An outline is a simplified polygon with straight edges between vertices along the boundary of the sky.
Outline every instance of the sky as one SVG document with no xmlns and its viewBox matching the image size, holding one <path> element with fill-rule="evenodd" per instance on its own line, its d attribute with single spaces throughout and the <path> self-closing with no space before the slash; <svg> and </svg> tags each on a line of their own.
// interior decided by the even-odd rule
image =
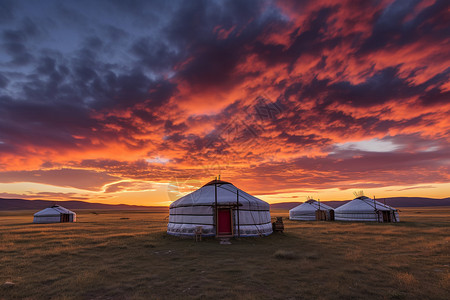
<svg viewBox="0 0 450 300">
<path fill-rule="evenodd" d="M 367 196 L 386 197 L 410 196 L 444 198 L 450 196 L 450 3 L 446 0 L 376 1 L 359 0 L 337 1 L 174 1 L 50 1 L 0 0 L 0 198 L 67 200 L 145 205 L 166 205 L 218 176 L 244 190 L 269 202 L 304 202 L 308 196 L 325 200 L 350 200 L 354 191 L 363 190 Z"/>
</svg>

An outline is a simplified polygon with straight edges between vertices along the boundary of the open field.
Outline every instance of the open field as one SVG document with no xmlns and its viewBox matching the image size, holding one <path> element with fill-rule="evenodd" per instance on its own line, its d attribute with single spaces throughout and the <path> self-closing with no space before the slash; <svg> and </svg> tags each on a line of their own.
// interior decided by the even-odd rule
<svg viewBox="0 0 450 300">
<path fill-rule="evenodd" d="M 91 211 L 77 211 L 78 222 L 59 224 L 32 224 L 32 211 L 0 212 L 0 299 L 171 299 L 176 298 L 311 299 L 362 298 L 381 299 L 450 299 L 450 207 L 401 209 L 401 224 L 346 223 L 340 222 L 297 222 L 285 220 L 285 233 L 262 238 L 249 238 L 232 241 L 232 245 L 220 245 L 216 239 L 208 239 L 198 243 L 190 240 L 165 235 L 168 213 L 137 211 Z M 273 211 L 271 216 L 287 216 L 287 211 Z M 16 283 L 13 287 L 1 286 L 6 280 Z"/>
</svg>

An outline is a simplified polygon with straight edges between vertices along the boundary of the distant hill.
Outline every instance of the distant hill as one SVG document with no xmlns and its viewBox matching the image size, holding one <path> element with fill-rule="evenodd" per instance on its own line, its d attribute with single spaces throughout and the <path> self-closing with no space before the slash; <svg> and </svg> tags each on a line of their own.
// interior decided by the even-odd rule
<svg viewBox="0 0 450 300">
<path fill-rule="evenodd" d="M 304 202 L 284 202 L 280 203 L 270 204 L 270 208 L 273 209 L 284 209 L 289 210 L 303 203 Z"/>
<path fill-rule="evenodd" d="M 375 200 L 384 203 L 393 207 L 421 207 L 444 206 L 450 206 L 450 198 L 438 199 L 418 197 L 394 197 L 390 198 L 380 198 Z M 303 202 L 284 202 L 282 203 L 271 204 L 271 209 L 285 209 L 289 210 L 301 204 Z M 334 208 L 336 208 L 350 201 L 349 199 L 345 201 L 322 201 L 322 203 L 326 204 Z"/>
<path fill-rule="evenodd" d="M 167 210 L 167 207 L 159 206 L 147 206 L 129 205 L 121 204 L 115 205 L 109 204 L 93 203 L 81 201 L 61 201 L 39 200 L 10 199 L 0 198 L 0 211 L 5 210 L 40 210 L 51 206 L 55 204 L 60 205 L 64 207 L 72 210 L 79 209 L 83 209 L 122 210 L 146 210 L 150 209 L 154 210 L 157 209 L 163 211 Z"/>
<path fill-rule="evenodd" d="M 144 206 L 120 204 L 116 205 L 111 204 L 93 203 L 81 201 L 62 201 L 40 200 L 8 199 L 0 198 L 0 211 L 5 210 L 40 210 L 55 204 L 74 210 L 79 209 L 117 210 L 157 210 L 166 211 L 169 207 L 161 206 Z M 394 207 L 415 207 L 450 206 L 450 198 L 439 199 L 416 197 L 395 197 L 391 198 L 381 198 L 376 200 Z M 289 210 L 299 205 L 304 202 L 284 202 L 282 203 L 271 204 L 271 209 L 282 209 Z M 332 207 L 336 208 L 350 201 L 351 200 L 345 201 L 322 201 L 322 202 Z"/>
</svg>

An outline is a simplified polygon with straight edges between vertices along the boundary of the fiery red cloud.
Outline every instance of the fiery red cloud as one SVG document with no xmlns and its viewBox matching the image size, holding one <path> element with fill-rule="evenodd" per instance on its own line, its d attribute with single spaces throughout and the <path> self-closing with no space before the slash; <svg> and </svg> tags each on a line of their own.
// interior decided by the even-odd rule
<svg viewBox="0 0 450 300">
<path fill-rule="evenodd" d="M 137 1 L 125 7 L 116 3 L 47 3 L 49 24 L 33 13 L 34 3 L 4 2 L 0 24 L 0 182 L 7 184 L 27 182 L 79 189 L 80 198 L 83 191 L 92 191 L 90 200 L 101 199 L 108 193 L 145 190 L 151 193 L 153 184 L 190 180 L 205 181 L 218 174 L 254 193 L 269 194 L 310 190 L 409 187 L 449 183 L 450 77 L 450 25 L 448 1 L 351 1 L 337 3 L 330 1 L 284 1 L 174 2 L 166 6 Z M 67 200 L 77 196 L 67 191 Z M 97 14 L 104 10 L 110 11 L 109 15 Z M 58 37 L 66 43 L 53 43 Z M 4 195 L 21 195 L 6 191 Z"/>
</svg>

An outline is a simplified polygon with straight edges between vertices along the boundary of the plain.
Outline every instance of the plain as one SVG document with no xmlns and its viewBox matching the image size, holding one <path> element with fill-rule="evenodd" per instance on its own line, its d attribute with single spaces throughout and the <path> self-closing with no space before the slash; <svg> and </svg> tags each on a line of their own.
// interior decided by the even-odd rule
<svg viewBox="0 0 450 300">
<path fill-rule="evenodd" d="M 231 245 L 221 245 L 215 238 L 205 239 L 201 242 L 169 236 L 165 233 L 168 212 L 136 211 L 77 211 L 78 222 L 74 223 L 52 224 L 32 224 L 32 211 L 0 212 L 0 299 L 155 299 L 212 298 L 267 299 L 362 299 L 449 299 L 450 291 L 449 253 L 450 207 L 401 209 L 400 217 L 402 222 L 398 224 L 288 221 L 286 210 L 272 210 L 272 217 L 285 216 L 285 232 L 262 238 L 249 238 L 233 239 Z M 14 286 L 1 285 L 8 281 L 13 282 Z"/>
</svg>

